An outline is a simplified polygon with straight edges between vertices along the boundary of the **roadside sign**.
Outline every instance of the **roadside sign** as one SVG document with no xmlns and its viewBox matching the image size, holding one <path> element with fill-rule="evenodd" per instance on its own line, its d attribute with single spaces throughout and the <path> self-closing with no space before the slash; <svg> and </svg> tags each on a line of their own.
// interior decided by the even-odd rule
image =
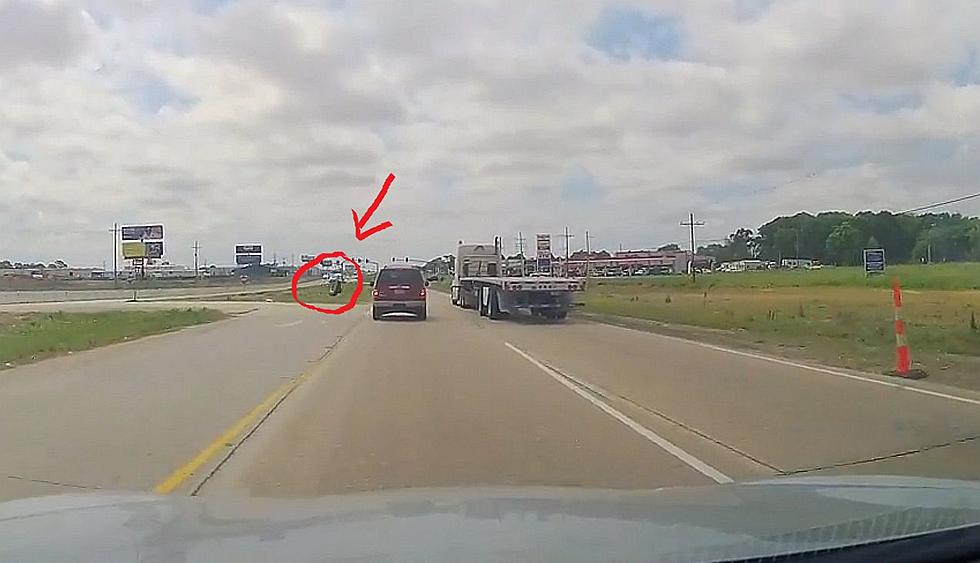
<svg viewBox="0 0 980 563">
<path fill-rule="evenodd" d="M 884 249 L 864 249 L 864 267 L 866 275 L 883 274 L 886 266 Z"/>
<path fill-rule="evenodd" d="M 552 266 L 550 257 L 538 257 L 537 259 L 536 272 L 541 273 L 551 273 L 551 268 Z"/>
<path fill-rule="evenodd" d="M 550 258 L 551 250 L 551 234 L 536 234 L 536 245 L 537 255 L 539 258 L 543 255 L 548 255 Z"/>
<path fill-rule="evenodd" d="M 121 226 L 121 234 L 122 240 L 127 241 L 154 240 L 162 240 L 164 237 L 164 230 L 163 225 L 138 225 L 134 226 Z"/>
<path fill-rule="evenodd" d="M 311 254 L 302 254 L 300 258 L 301 262 L 306 263 L 316 260 L 316 256 Z"/>
<path fill-rule="evenodd" d="M 122 242 L 122 251 L 124 259 L 139 259 L 147 257 L 147 252 L 146 243 L 142 242 Z"/>
<path fill-rule="evenodd" d="M 236 254 L 236 265 L 246 265 L 261 264 L 261 255 L 257 254 Z"/>
<path fill-rule="evenodd" d="M 262 260 L 262 244 L 237 244 L 235 247 L 235 260 L 237 265 L 246 265 L 261 264 Z"/>
<path fill-rule="evenodd" d="M 141 243 L 145 245 L 146 258 L 161 258 L 164 253 L 164 245 L 163 241 L 150 241 L 150 242 Z"/>
</svg>

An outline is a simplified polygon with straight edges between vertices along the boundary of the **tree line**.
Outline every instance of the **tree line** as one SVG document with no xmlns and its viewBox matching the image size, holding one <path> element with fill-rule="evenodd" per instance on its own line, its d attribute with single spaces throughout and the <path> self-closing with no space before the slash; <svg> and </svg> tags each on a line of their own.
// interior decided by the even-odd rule
<svg viewBox="0 0 980 563">
<path fill-rule="evenodd" d="M 898 214 L 887 211 L 873 212 L 868 211 L 855 214 L 843 212 L 823 212 L 815 215 L 803 212 L 790 216 L 780 216 L 764 224 L 756 231 L 740 227 L 723 242 L 698 247 L 698 254 L 714 256 L 720 261 L 727 261 L 754 258 L 777 261 L 787 258 L 808 258 L 827 264 L 846 265 L 859 265 L 863 263 L 863 250 L 867 248 L 883 248 L 889 263 L 911 263 L 966 261 L 980 260 L 980 218 L 947 213 L 930 213 L 918 215 Z"/>
</svg>

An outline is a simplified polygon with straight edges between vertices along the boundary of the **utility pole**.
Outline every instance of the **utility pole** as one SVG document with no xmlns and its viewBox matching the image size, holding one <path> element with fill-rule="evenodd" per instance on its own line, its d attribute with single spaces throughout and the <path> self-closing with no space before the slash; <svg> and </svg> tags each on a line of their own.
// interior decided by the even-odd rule
<svg viewBox="0 0 980 563">
<path fill-rule="evenodd" d="M 518 254 L 521 262 L 520 269 L 521 270 L 520 277 L 524 277 L 525 275 L 526 264 L 525 251 L 525 239 L 521 231 L 516 238 L 516 242 L 518 250 Z"/>
<path fill-rule="evenodd" d="M 567 278 L 569 274 L 569 253 L 570 239 L 574 237 L 574 235 L 570 235 L 567 225 L 564 229 L 564 234 L 562 235 L 565 241 L 565 252 L 564 275 Z"/>
<path fill-rule="evenodd" d="M 524 256 L 525 240 L 523 236 L 522 232 L 519 232 L 517 237 L 515 237 L 516 246 L 517 246 L 518 254 Z"/>
<path fill-rule="evenodd" d="M 194 252 L 194 264 L 195 280 L 199 278 L 199 257 L 200 245 L 199 241 L 195 241 L 193 248 Z"/>
<path fill-rule="evenodd" d="M 690 228 L 691 258 L 689 266 L 692 282 L 696 282 L 696 270 L 694 264 L 694 259 L 696 251 L 695 238 L 695 227 L 706 225 L 703 221 L 695 221 L 694 213 L 692 212 L 689 216 L 689 221 L 680 223 L 681 226 L 687 226 Z"/>
<path fill-rule="evenodd" d="M 113 267 L 113 287 L 116 289 L 118 280 L 117 267 L 117 255 L 118 251 L 117 246 L 117 233 L 119 232 L 118 223 L 114 223 L 112 229 L 108 230 L 112 235 L 112 245 Z"/>
<path fill-rule="evenodd" d="M 590 234 L 587 229 L 585 232 L 586 255 L 586 259 L 585 276 L 587 280 L 590 275 L 591 248 L 590 243 Z"/>
<path fill-rule="evenodd" d="M 795 259 L 797 260 L 797 264 L 799 264 L 800 255 L 799 246 L 799 229 L 795 229 L 795 235 L 796 233 L 795 242 Z"/>
</svg>

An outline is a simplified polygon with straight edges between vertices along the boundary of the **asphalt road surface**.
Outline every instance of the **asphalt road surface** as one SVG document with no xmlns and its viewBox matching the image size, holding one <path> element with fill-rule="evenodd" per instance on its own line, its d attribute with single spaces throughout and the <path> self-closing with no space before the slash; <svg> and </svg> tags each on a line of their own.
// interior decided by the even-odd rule
<svg viewBox="0 0 980 563">
<path fill-rule="evenodd" d="M 885 473 L 980 479 L 980 394 L 852 372 L 811 367 L 632 330 L 575 320 L 557 324 L 489 320 L 450 306 L 445 295 L 431 295 L 429 321 L 372 320 L 363 306 L 343 316 L 322 315 L 290 304 L 216 304 L 241 313 L 230 320 L 0 372 L 0 499 L 96 488 L 131 489 L 183 494 L 305 496 L 400 487 L 488 485 L 563 485 L 589 487 L 640 488 L 746 480 L 785 474 Z"/>
</svg>

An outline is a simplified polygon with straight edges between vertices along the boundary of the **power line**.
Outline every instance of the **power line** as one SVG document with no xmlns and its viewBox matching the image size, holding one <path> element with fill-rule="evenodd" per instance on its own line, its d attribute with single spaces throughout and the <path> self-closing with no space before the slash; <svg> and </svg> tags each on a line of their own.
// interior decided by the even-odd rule
<svg viewBox="0 0 980 563">
<path fill-rule="evenodd" d="M 117 259 L 118 251 L 117 246 L 118 238 L 118 234 L 121 230 L 118 225 L 118 223 L 114 223 L 112 228 L 108 230 L 112 235 L 113 276 L 113 288 L 117 287 L 118 283 L 118 270 Z"/>
<path fill-rule="evenodd" d="M 195 279 L 199 278 L 199 252 L 201 248 L 199 241 L 195 241 L 193 246 L 194 254 L 194 265 Z"/>
<path fill-rule="evenodd" d="M 587 280 L 590 275 L 591 249 L 591 239 L 589 230 L 585 230 L 586 257 L 585 272 L 585 276 Z"/>
<path fill-rule="evenodd" d="M 517 246 L 518 254 L 523 257 L 524 255 L 525 242 L 525 238 L 521 232 L 519 232 L 517 237 L 515 237 L 516 244 Z"/>
<path fill-rule="evenodd" d="M 567 225 L 564 229 L 564 234 L 558 236 L 564 237 L 565 255 L 564 272 L 564 276 L 568 277 L 568 269 L 569 251 L 570 239 L 575 237 L 571 234 L 570 234 Z"/>
<path fill-rule="evenodd" d="M 903 214 L 914 213 L 946 205 L 980 197 L 980 192 L 944 201 L 915 208 L 900 212 L 899 214 Z"/>
</svg>

